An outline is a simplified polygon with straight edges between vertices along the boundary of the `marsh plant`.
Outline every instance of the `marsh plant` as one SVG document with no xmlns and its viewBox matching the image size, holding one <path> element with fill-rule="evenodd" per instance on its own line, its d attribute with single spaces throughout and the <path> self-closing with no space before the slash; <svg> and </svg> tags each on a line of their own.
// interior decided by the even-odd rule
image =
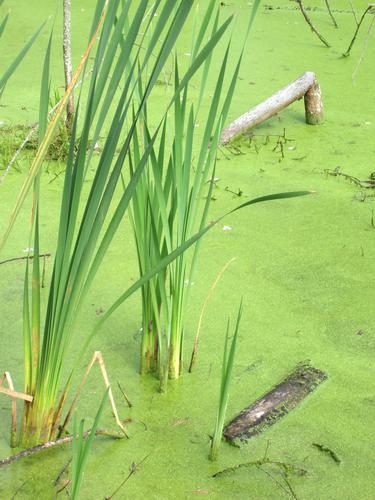
<svg viewBox="0 0 375 500">
<path fill-rule="evenodd" d="M 17 199 L 0 245 L 4 246 L 29 191 L 33 191 L 29 248 L 33 248 L 33 259 L 26 259 L 23 304 L 23 327 L 26 398 L 19 441 L 22 446 L 29 446 L 58 438 L 68 423 L 71 408 L 61 428 L 62 416 L 77 370 L 92 337 L 116 308 L 138 289 L 157 276 L 156 283 L 151 281 L 150 294 L 153 308 L 151 320 L 155 320 L 157 344 L 157 364 L 161 380 L 179 375 L 181 368 L 185 300 L 184 285 L 192 274 L 181 255 L 222 219 L 206 224 L 209 202 L 200 204 L 208 180 L 208 199 L 212 192 L 216 149 L 223 122 L 226 116 L 240 65 L 239 61 L 230 80 L 229 89 L 221 102 L 222 83 L 217 83 L 194 168 L 192 158 L 196 112 L 188 102 L 188 84 L 202 67 L 204 83 L 209 70 L 211 54 L 229 26 L 231 18 L 220 24 L 216 14 L 210 35 L 204 39 L 211 13 L 208 9 L 194 42 L 191 61 L 182 78 L 176 62 L 174 91 L 161 114 L 159 123 L 152 127 L 148 121 L 146 103 L 172 53 L 194 3 L 193 0 L 170 0 L 152 2 L 141 0 L 135 6 L 131 0 L 98 0 L 87 47 L 67 89 L 53 115 L 48 119 L 51 43 L 50 38 L 44 62 L 40 101 L 39 146 Z M 84 338 L 77 337 L 75 321 L 108 249 L 134 196 L 132 217 L 136 224 L 136 208 L 142 192 L 148 194 L 140 208 L 150 211 L 145 218 L 147 230 L 139 241 L 148 249 L 150 233 L 155 243 L 149 248 L 153 252 L 139 279 L 122 294 Z M 41 167 L 62 118 L 71 92 L 80 77 L 84 82 L 87 74 L 87 88 L 79 93 L 71 130 L 69 151 L 65 169 L 51 280 L 43 291 L 39 265 L 40 225 L 43 209 L 40 200 L 40 179 Z M 230 212 L 260 202 L 300 196 L 308 192 L 293 192 L 263 196 L 246 202 Z M 100 156 L 93 162 L 93 149 L 105 125 L 106 138 Z M 218 77 L 221 81 L 226 71 L 229 49 L 226 48 Z M 82 348 L 74 360 L 71 349 L 73 342 Z M 174 128 L 169 128 L 167 115 L 173 108 Z M 95 50 L 93 65 L 88 71 L 89 55 Z M 169 154 L 166 145 L 167 135 L 173 139 Z M 123 191 L 116 189 L 121 176 L 124 181 Z M 176 259 L 176 263 L 166 274 L 165 268 Z M 200 84 L 200 102 L 204 93 L 204 84 Z M 42 295 L 46 294 L 46 308 L 42 307 Z M 161 328 L 162 320 L 167 327 L 165 335 Z M 141 137 L 144 146 L 136 147 Z M 139 246 L 139 259 L 144 250 Z M 194 253 L 190 270 L 194 268 Z"/>
<path fill-rule="evenodd" d="M 41 307 L 41 286 L 39 262 L 35 257 L 26 267 L 23 308 L 24 313 L 25 391 L 33 400 L 25 402 L 20 441 L 25 446 L 53 439 L 59 435 L 59 425 L 65 402 L 72 384 L 73 376 L 90 338 L 83 339 L 83 350 L 74 363 L 69 351 L 74 335 L 74 322 L 112 239 L 127 209 L 139 179 L 146 165 L 161 125 L 153 133 L 148 147 L 132 166 L 131 174 L 121 197 L 114 197 L 117 184 L 127 159 L 138 119 L 188 17 L 193 1 L 176 1 L 154 2 L 151 9 L 148 0 L 138 1 L 136 9 L 130 9 L 131 1 L 110 1 L 98 0 L 91 29 L 88 47 L 57 110 L 47 125 L 50 44 L 45 58 L 40 107 L 40 145 L 18 198 L 2 242 L 6 240 L 29 190 L 33 186 L 32 233 L 29 246 L 37 256 L 39 252 L 39 218 L 43 213 L 40 204 L 40 168 L 64 110 L 71 91 L 79 76 L 86 74 L 88 57 L 99 36 L 87 92 L 86 105 L 82 106 L 83 94 L 78 95 L 77 109 L 71 130 L 70 147 L 66 165 L 53 269 L 45 313 Z M 108 134 L 96 166 L 88 197 L 83 190 L 92 157 L 92 149 L 88 146 L 90 134 L 94 145 L 106 121 Z M 180 92 L 205 60 L 204 53 L 190 69 L 177 92 Z M 75 151 L 80 116 L 83 123 L 80 132 L 79 148 Z M 129 294 L 136 290 L 143 282 L 139 282 L 132 286 Z M 63 374 L 67 371 L 69 376 L 63 381 Z M 140 82 L 143 78 L 143 86 L 140 92 Z"/>
<path fill-rule="evenodd" d="M 213 176 L 217 146 L 222 126 L 227 114 L 239 68 L 239 64 L 235 69 L 226 97 L 221 100 L 229 55 L 229 44 L 225 50 L 211 102 L 210 110 L 207 117 L 202 118 L 202 134 L 197 138 L 198 117 L 210 70 L 214 46 L 210 50 L 199 78 L 197 97 L 191 99 L 188 85 L 180 92 L 176 91 L 180 85 L 180 64 L 177 56 L 175 60 L 174 79 L 175 96 L 171 118 L 164 122 L 160 143 L 150 157 L 151 168 L 143 175 L 133 198 L 132 219 L 137 249 L 140 275 L 142 276 L 167 254 L 182 245 L 196 232 L 206 225 L 212 187 L 210 180 Z M 181 372 L 187 301 L 199 246 L 197 242 L 190 261 L 184 253 L 172 263 L 170 267 L 153 278 L 142 287 L 142 334 L 140 368 L 142 373 L 156 371 L 161 381 L 162 388 L 165 388 L 167 377 L 178 378 Z M 203 14 L 201 24 L 196 22 L 190 56 L 192 65 L 200 53 L 200 49 L 205 39 L 210 39 L 218 33 L 222 37 L 230 24 L 231 18 L 220 25 L 218 3 L 211 0 Z M 142 116 L 140 134 L 133 135 L 134 161 L 150 143 L 147 113 Z M 207 195 L 205 203 L 201 203 L 203 195 Z"/>
<path fill-rule="evenodd" d="M 142 276 L 168 254 L 188 241 L 190 237 L 206 225 L 212 187 L 211 179 L 213 175 L 218 141 L 222 126 L 226 118 L 238 73 L 239 65 L 234 69 L 226 96 L 221 100 L 229 55 L 229 45 L 225 51 L 220 69 L 216 77 L 217 83 L 213 93 L 208 116 L 202 116 L 201 132 L 197 138 L 198 117 L 211 67 L 214 46 L 212 43 L 199 79 L 199 87 L 196 99 L 191 99 L 189 85 L 179 92 L 181 81 L 179 59 L 175 58 L 174 81 L 174 97 L 171 117 L 165 120 L 158 146 L 154 146 L 149 160 L 150 166 L 140 180 L 133 198 L 131 214 L 137 249 L 140 275 Z M 184 253 L 167 268 L 142 286 L 142 313 L 141 374 L 156 370 L 164 388 L 166 377 L 178 378 L 181 372 L 183 345 L 189 285 L 192 279 L 199 247 L 197 242 L 190 261 Z M 231 23 L 231 18 L 219 24 L 219 10 L 212 16 L 217 2 L 210 1 L 204 14 L 201 25 L 195 27 L 191 53 L 191 65 L 201 56 L 200 50 L 205 38 L 211 41 L 218 36 L 222 37 Z M 151 138 L 148 128 L 148 115 L 144 112 L 139 123 L 139 133 L 135 131 L 133 139 L 134 163 L 138 162 L 144 150 L 150 146 Z M 201 203 L 205 194 L 206 201 Z"/>
<path fill-rule="evenodd" d="M 229 398 L 229 391 L 234 363 L 239 329 L 243 310 L 242 301 L 238 311 L 233 337 L 230 340 L 230 320 L 228 319 L 223 355 L 221 374 L 221 379 L 219 397 L 218 408 L 214 430 L 209 458 L 213 461 L 217 459 L 221 444 L 226 412 Z"/>
<path fill-rule="evenodd" d="M 131 216 L 135 237 L 140 275 L 144 276 L 169 254 L 187 243 L 194 234 L 203 231 L 207 223 L 214 184 L 217 151 L 222 130 L 226 120 L 240 70 L 244 47 L 237 60 L 231 61 L 231 40 L 220 54 L 212 49 L 208 55 L 199 77 L 179 92 L 181 78 L 179 59 L 175 58 L 174 81 L 175 96 L 171 115 L 164 121 L 160 140 L 157 146 L 153 146 L 149 159 L 150 166 L 142 176 L 133 197 Z M 156 372 L 159 378 L 161 390 L 165 390 L 168 378 L 177 379 L 182 372 L 183 362 L 184 342 L 189 304 L 189 294 L 200 252 L 200 239 L 190 253 L 184 252 L 166 268 L 144 284 L 142 288 L 142 334 L 140 360 L 140 373 Z M 192 66 L 200 55 L 200 47 L 205 39 L 211 40 L 219 33 L 223 37 L 231 22 L 231 17 L 221 24 L 219 17 L 220 8 L 215 9 L 216 1 L 210 1 L 200 23 L 195 24 L 190 56 Z M 138 163 L 142 154 L 151 144 L 148 122 L 148 115 L 145 110 L 138 123 L 139 127 L 133 134 L 133 162 Z M 256 0 L 251 13 L 245 43 L 259 5 Z M 222 59 L 217 72 L 211 65 L 213 57 Z M 205 113 L 201 106 L 210 94 L 210 109 Z M 210 83 L 211 77 L 215 83 L 212 89 Z M 264 197 L 261 201 L 275 198 Z M 242 206 L 253 204 L 249 201 Z"/>
</svg>

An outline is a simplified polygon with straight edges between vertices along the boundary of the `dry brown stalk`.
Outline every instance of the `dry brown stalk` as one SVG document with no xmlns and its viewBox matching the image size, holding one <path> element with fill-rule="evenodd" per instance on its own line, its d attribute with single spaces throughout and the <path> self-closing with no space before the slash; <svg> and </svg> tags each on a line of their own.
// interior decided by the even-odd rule
<svg viewBox="0 0 375 500">
<path fill-rule="evenodd" d="M 199 319 L 192 353 L 189 368 L 189 373 L 191 373 L 195 364 L 196 357 L 198 350 L 199 337 L 200 333 L 201 325 L 206 308 L 211 297 L 213 292 L 225 271 L 229 266 L 233 262 L 237 259 L 236 258 L 232 258 L 225 264 L 218 274 L 207 295 L 203 304 Z"/>
<path fill-rule="evenodd" d="M 93 365 L 97 362 L 99 365 L 105 385 L 108 390 L 108 394 L 113 414 L 115 418 L 117 424 L 120 428 L 124 435 L 128 438 L 128 434 L 124 426 L 119 418 L 108 376 L 105 365 L 103 357 L 101 351 L 95 351 L 91 360 L 87 367 L 82 380 L 73 399 L 72 403 L 68 411 L 63 424 L 59 432 L 60 437 L 64 432 L 70 419 L 74 409 L 76 406 L 78 398 L 86 382 Z"/>
</svg>

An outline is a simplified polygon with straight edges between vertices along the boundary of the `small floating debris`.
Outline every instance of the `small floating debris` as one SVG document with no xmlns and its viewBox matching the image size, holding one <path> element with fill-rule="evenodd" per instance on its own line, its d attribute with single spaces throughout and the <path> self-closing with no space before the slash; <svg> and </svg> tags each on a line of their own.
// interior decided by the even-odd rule
<svg viewBox="0 0 375 500">
<path fill-rule="evenodd" d="M 333 461 L 339 465 L 341 463 L 341 459 L 339 458 L 335 452 L 326 446 L 322 444 L 316 443 L 312 443 L 314 447 L 315 447 L 320 451 L 328 455 Z"/>
<path fill-rule="evenodd" d="M 230 226 L 225 225 L 224 227 L 223 225 L 223 231 L 231 231 L 232 229 L 232 227 Z"/>
<path fill-rule="evenodd" d="M 249 438 L 262 432 L 271 426 L 297 406 L 305 397 L 316 389 L 323 381 L 327 379 L 327 375 L 322 371 L 311 366 L 309 362 L 302 362 L 280 383 L 256 401 L 246 408 L 225 427 L 223 434 L 227 440 L 236 445 L 239 445 L 247 442 Z"/>
</svg>

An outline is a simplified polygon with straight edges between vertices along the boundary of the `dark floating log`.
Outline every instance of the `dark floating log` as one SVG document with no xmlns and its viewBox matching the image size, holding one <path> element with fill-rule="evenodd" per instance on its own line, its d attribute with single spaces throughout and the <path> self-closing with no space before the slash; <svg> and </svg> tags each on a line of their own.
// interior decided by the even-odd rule
<svg viewBox="0 0 375 500">
<path fill-rule="evenodd" d="M 226 439 L 232 443 L 238 445 L 246 442 L 249 438 L 262 432 L 275 423 L 294 408 L 309 394 L 316 389 L 317 386 L 327 379 L 327 375 L 322 371 L 313 367 L 308 362 L 304 362 L 297 365 L 295 369 L 284 380 L 255 402 L 245 409 L 226 426 L 223 433 Z"/>
</svg>

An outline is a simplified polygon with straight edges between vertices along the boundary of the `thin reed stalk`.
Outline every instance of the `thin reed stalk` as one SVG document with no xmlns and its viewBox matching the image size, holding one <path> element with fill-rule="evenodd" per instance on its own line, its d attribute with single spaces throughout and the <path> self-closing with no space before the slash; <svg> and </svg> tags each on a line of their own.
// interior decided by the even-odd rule
<svg viewBox="0 0 375 500">
<path fill-rule="evenodd" d="M 239 330 L 243 309 L 242 300 L 238 312 L 233 336 L 231 342 L 229 337 L 230 327 L 230 322 L 228 318 L 226 335 L 223 354 L 221 379 L 218 408 L 216 420 L 209 458 L 214 461 L 218 458 L 218 455 L 221 444 L 226 412 L 229 398 L 229 391 L 233 368 Z"/>
<path fill-rule="evenodd" d="M 85 470 L 88 458 L 104 407 L 108 397 L 108 389 L 104 395 L 98 410 L 91 430 L 88 434 L 84 432 L 84 420 L 81 420 L 78 426 L 77 425 L 76 414 L 74 420 L 72 464 L 72 476 L 70 494 L 72 500 L 78 500 L 82 484 Z"/>
</svg>

